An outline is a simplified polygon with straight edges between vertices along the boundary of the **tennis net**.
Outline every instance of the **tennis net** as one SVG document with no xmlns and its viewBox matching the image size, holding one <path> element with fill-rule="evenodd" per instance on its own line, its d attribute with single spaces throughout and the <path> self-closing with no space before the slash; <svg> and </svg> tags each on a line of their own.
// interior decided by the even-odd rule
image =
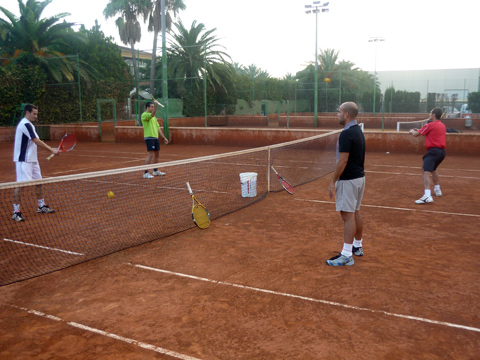
<svg viewBox="0 0 480 360">
<path fill-rule="evenodd" d="M 428 121 L 428 119 L 424 119 L 426 120 L 411 121 L 403 122 L 397 122 L 397 132 L 402 131 L 408 131 L 411 129 L 419 129 L 423 127 Z"/>
<path fill-rule="evenodd" d="M 156 240 L 193 228 L 194 224 L 191 217 L 191 198 L 185 183 L 189 182 L 197 199 L 207 208 L 213 220 L 252 204 L 262 199 L 271 191 L 281 191 L 282 187 L 270 168 L 272 164 L 282 176 L 295 186 L 315 180 L 333 171 L 335 164 L 335 150 L 339 131 L 296 141 L 248 150 L 165 163 L 160 164 L 166 175 L 148 179 L 142 177 L 145 166 L 135 167 L 59 177 L 19 183 L 15 182 L 0 184 L 0 285 L 5 285 L 58 270 L 135 246 Z M 240 173 L 257 173 L 255 196 L 243 196 L 239 177 Z M 47 214 L 37 213 L 36 191 L 41 185 L 48 203 L 55 213 Z M 21 209 L 26 221 L 19 222 L 12 220 L 14 191 L 21 187 Z M 108 196 L 109 191 L 113 193 L 113 197 Z"/>
</svg>

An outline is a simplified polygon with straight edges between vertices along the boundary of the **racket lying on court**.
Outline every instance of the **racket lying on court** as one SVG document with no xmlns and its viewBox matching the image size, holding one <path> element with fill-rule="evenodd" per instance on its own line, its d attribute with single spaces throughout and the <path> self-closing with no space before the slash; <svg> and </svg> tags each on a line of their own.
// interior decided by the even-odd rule
<svg viewBox="0 0 480 360">
<path fill-rule="evenodd" d="M 290 194 L 294 194 L 295 192 L 295 190 L 293 186 L 286 180 L 281 176 L 279 174 L 272 165 L 271 167 L 272 169 L 275 173 L 280 181 L 281 184 L 284 189 Z"/>
<path fill-rule="evenodd" d="M 210 219 L 210 215 L 206 208 L 197 200 L 193 194 L 192 190 L 188 181 L 186 184 L 188 188 L 190 194 L 192 198 L 192 218 L 196 226 L 202 229 L 208 228 L 210 224 L 211 220 Z"/>
<path fill-rule="evenodd" d="M 139 95 L 146 99 L 150 99 L 154 101 L 156 100 L 153 96 L 153 95 L 144 90 L 141 90 L 137 93 L 139 93 Z M 164 108 L 164 104 L 163 106 L 160 102 L 157 104 L 163 108 Z"/>
<path fill-rule="evenodd" d="M 59 152 L 65 152 L 70 151 L 75 147 L 76 143 L 76 138 L 74 134 L 65 134 L 62 138 L 60 142 L 60 144 L 58 148 Z M 46 159 L 49 160 L 56 155 L 55 154 L 52 154 Z"/>
</svg>

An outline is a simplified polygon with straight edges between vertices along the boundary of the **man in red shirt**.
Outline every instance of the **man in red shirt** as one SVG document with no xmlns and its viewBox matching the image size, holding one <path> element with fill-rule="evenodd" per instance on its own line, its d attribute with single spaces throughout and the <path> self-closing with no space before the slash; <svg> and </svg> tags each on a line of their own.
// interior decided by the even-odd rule
<svg viewBox="0 0 480 360">
<path fill-rule="evenodd" d="M 423 180 L 425 192 L 421 198 L 415 201 L 416 204 L 422 204 L 431 203 L 434 201 L 431 195 L 431 189 L 430 174 L 434 184 L 434 192 L 437 197 L 443 196 L 439 184 L 439 176 L 436 169 L 445 158 L 446 136 L 446 127 L 440 120 L 443 111 L 439 108 L 433 108 L 430 113 L 429 122 L 420 129 L 411 129 L 409 133 L 415 137 L 422 135 L 425 136 L 425 144 L 427 152 L 423 157 Z"/>
</svg>

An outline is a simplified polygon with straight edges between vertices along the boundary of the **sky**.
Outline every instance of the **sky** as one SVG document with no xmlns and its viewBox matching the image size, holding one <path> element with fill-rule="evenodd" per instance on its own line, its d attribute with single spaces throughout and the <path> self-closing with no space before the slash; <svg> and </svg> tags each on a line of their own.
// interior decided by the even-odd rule
<svg viewBox="0 0 480 360">
<path fill-rule="evenodd" d="M 305 5 L 313 4 L 313 0 L 244 0 L 236 2 L 232 0 L 184 0 L 187 9 L 177 16 L 188 30 L 192 22 L 203 23 L 208 30 L 214 29 L 219 44 L 234 62 L 247 67 L 252 64 L 278 78 L 282 78 L 287 74 L 293 75 L 315 61 L 315 42 L 318 41 L 318 51 L 332 49 L 339 52 L 339 60 L 352 61 L 358 68 L 367 71 L 423 70 L 430 69 L 480 68 L 480 48 L 476 43 L 474 35 L 480 12 L 480 2 L 469 0 L 408 0 L 400 1 L 378 0 L 331 0 L 328 6 L 329 12 L 305 14 Z M 105 19 L 103 12 L 108 0 L 54 0 L 46 8 L 43 16 L 47 17 L 66 12 L 72 14 L 65 19 L 91 28 L 97 19 L 103 32 L 108 36 L 112 36 L 117 44 L 126 46 L 120 42 L 114 18 Z M 141 50 L 151 51 L 153 42 L 153 34 L 147 32 L 147 24 L 142 27 L 142 39 L 135 47 Z M 18 0 L 0 0 L 0 5 L 18 15 Z M 373 38 L 383 38 L 381 42 L 368 42 Z M 318 31 L 316 40 L 316 23 L 318 18 Z"/>
</svg>

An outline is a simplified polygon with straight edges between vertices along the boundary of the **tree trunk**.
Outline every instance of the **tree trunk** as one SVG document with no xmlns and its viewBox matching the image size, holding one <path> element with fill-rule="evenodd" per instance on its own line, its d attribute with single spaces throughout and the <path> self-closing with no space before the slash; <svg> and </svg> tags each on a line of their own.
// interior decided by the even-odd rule
<svg viewBox="0 0 480 360">
<path fill-rule="evenodd" d="M 131 47 L 132 57 L 132 61 L 134 72 L 135 86 L 137 94 L 137 98 L 139 89 L 137 87 L 139 83 L 138 73 L 136 57 L 134 45 L 136 43 L 133 41 L 130 42 Z"/>
<path fill-rule="evenodd" d="M 152 54 L 151 66 L 150 77 L 150 92 L 154 97 L 155 83 L 155 79 L 156 67 L 155 69 L 156 59 L 157 42 L 158 32 L 159 32 L 156 26 L 154 26 L 154 36 Z"/>
</svg>

